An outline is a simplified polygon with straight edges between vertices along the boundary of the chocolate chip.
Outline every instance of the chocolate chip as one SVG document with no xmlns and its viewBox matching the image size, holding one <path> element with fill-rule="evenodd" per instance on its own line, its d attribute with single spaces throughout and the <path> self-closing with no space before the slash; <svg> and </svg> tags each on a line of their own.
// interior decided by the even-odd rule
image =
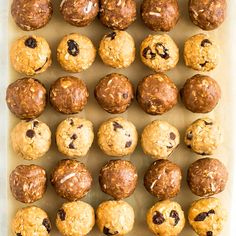
<svg viewBox="0 0 236 236">
<path fill-rule="evenodd" d="M 79 45 L 73 40 L 68 40 L 67 44 L 68 46 L 68 50 L 67 50 L 69 54 L 75 57 L 76 56 L 79 54 Z"/>
<path fill-rule="evenodd" d="M 208 215 L 208 213 L 207 212 L 203 212 L 199 214 L 194 218 L 194 221 L 198 221 L 196 222 L 200 221 L 204 221 L 205 219 Z"/>
<path fill-rule="evenodd" d="M 153 219 L 152 219 L 154 224 L 160 225 L 160 224 L 164 223 L 165 220 L 163 214 L 157 211 L 156 210 L 154 217 L 153 215 Z"/>
<path fill-rule="evenodd" d="M 176 136 L 172 131 L 170 134 L 170 138 L 171 140 L 175 140 Z"/>
<path fill-rule="evenodd" d="M 213 122 L 207 122 L 205 119 L 204 121 L 205 125 L 213 125 Z"/>
<path fill-rule="evenodd" d="M 48 58 L 46 58 L 45 63 L 40 67 L 36 69 L 35 68 L 35 72 L 37 72 L 41 70 L 46 64 L 48 62 Z"/>
<path fill-rule="evenodd" d="M 71 142 L 68 147 L 70 148 L 68 149 L 75 149 L 73 142 Z"/>
<path fill-rule="evenodd" d="M 128 93 L 123 93 L 122 96 L 125 100 L 126 99 L 128 98 Z"/>
<path fill-rule="evenodd" d="M 129 142 L 126 142 L 125 148 L 129 148 L 132 144 L 132 141 L 127 141 Z"/>
<path fill-rule="evenodd" d="M 34 121 L 33 124 L 34 127 L 37 127 L 39 123 L 38 121 Z"/>
<path fill-rule="evenodd" d="M 123 129 L 123 126 L 119 124 L 119 123 L 115 121 L 116 122 L 113 122 L 114 131 L 116 131 L 118 129 Z"/>
<path fill-rule="evenodd" d="M 210 45 L 212 45 L 211 41 L 209 39 L 205 39 L 201 42 L 201 46 L 204 47 Z"/>
<path fill-rule="evenodd" d="M 22 236 L 22 234 L 20 233 L 16 233 L 16 236 Z"/>
<path fill-rule="evenodd" d="M 70 119 L 70 125 L 73 126 L 74 124 L 74 123 L 73 119 Z"/>
<path fill-rule="evenodd" d="M 187 133 L 187 138 L 188 140 L 192 140 L 193 136 L 192 131 L 191 131 Z"/>
<path fill-rule="evenodd" d="M 31 129 L 29 130 L 27 130 L 26 135 L 28 137 L 32 139 L 35 135 L 35 131 Z"/>
<path fill-rule="evenodd" d="M 215 210 L 212 209 L 208 211 L 208 215 L 213 214 L 215 214 Z"/>
<path fill-rule="evenodd" d="M 173 209 L 170 213 L 170 217 L 175 219 L 175 223 L 174 226 L 176 226 L 180 220 L 178 212 L 174 210 Z"/>
<path fill-rule="evenodd" d="M 170 149 L 174 147 L 173 146 L 170 142 L 169 145 L 166 147 Z"/>
<path fill-rule="evenodd" d="M 116 36 L 116 32 L 112 32 L 108 34 L 107 33 L 106 38 L 111 38 L 109 39 L 114 40 Z"/>
<path fill-rule="evenodd" d="M 57 214 L 58 214 L 61 220 L 61 221 L 65 221 L 66 215 L 66 211 L 65 213 L 64 209 L 59 209 Z"/>
<path fill-rule="evenodd" d="M 111 234 L 110 229 L 104 226 L 103 231 L 104 234 L 107 235 L 114 235 L 118 234 L 118 231 L 116 231 L 112 233 Z"/>
<path fill-rule="evenodd" d="M 46 228 L 48 233 L 50 233 L 51 229 L 51 225 L 49 219 L 45 218 L 42 223 L 45 227 Z"/>
<path fill-rule="evenodd" d="M 191 149 L 192 148 L 191 145 L 187 145 L 187 148 Z"/>
<path fill-rule="evenodd" d="M 77 128 L 79 129 L 83 127 L 83 125 L 79 125 Z"/>
<path fill-rule="evenodd" d="M 162 43 L 157 43 L 156 46 L 156 51 L 158 55 L 162 58 L 168 60 L 166 59 L 170 59 L 168 58 L 170 57 L 168 53 L 168 49 L 166 48 L 165 47 Z"/>
<path fill-rule="evenodd" d="M 37 43 L 36 39 L 32 38 L 34 37 L 29 37 L 29 38 L 25 40 L 25 46 L 26 46 L 33 49 L 37 47 Z"/>
<path fill-rule="evenodd" d="M 144 49 L 142 54 L 144 58 L 149 59 L 154 59 L 156 55 L 156 54 L 152 52 L 151 48 L 149 46 L 145 48 Z"/>
<path fill-rule="evenodd" d="M 79 137 L 75 134 L 73 134 L 71 137 L 71 139 L 75 140 Z"/>
<path fill-rule="evenodd" d="M 199 64 L 201 67 L 205 67 L 208 62 L 208 61 L 203 62 L 205 63 Z"/>
<path fill-rule="evenodd" d="M 213 232 L 211 231 L 207 231 L 207 232 L 206 236 L 213 236 Z"/>
</svg>

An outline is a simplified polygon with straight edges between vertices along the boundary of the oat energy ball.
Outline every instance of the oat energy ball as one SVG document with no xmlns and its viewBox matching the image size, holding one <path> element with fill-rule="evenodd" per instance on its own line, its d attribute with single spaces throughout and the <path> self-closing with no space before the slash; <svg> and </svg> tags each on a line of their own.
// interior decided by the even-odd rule
<svg viewBox="0 0 236 236">
<path fill-rule="evenodd" d="M 178 21 L 180 16 L 179 9 L 178 1 L 176 0 L 163 0 L 159 1 L 155 0 L 143 0 L 141 7 L 141 16 L 144 23 L 147 27 L 154 31 L 162 31 L 167 32 L 174 28 Z"/>
<path fill-rule="evenodd" d="M 21 119 L 32 119 L 37 117 L 41 115 L 41 114 L 44 110 L 46 106 L 46 89 L 44 85 L 39 81 L 33 78 L 23 78 L 17 80 L 9 85 L 6 92 L 6 102 L 11 112 L 16 116 Z"/>
<path fill-rule="evenodd" d="M 60 11 L 66 21 L 72 25 L 80 27 L 83 27 L 88 25 L 92 22 L 93 22 L 97 15 L 99 10 L 99 1 L 97 0 L 62 0 L 60 6 Z"/>
<path fill-rule="evenodd" d="M 144 39 L 142 43 L 141 42 L 140 54 L 142 62 L 147 66 L 157 72 L 162 72 L 167 71 L 174 68 L 177 64 L 179 60 L 179 50 L 177 46 L 173 40 L 169 35 L 165 34 L 160 35 L 156 34 L 157 35 L 150 35 Z"/>
<path fill-rule="evenodd" d="M 101 41 L 100 43 L 99 50 L 99 54 L 102 60 L 105 64 L 114 68 L 126 68 L 128 67 L 134 62 L 135 58 L 135 43 L 133 38 L 128 32 L 124 31 L 118 31 L 116 30 L 105 35 Z"/>
<path fill-rule="evenodd" d="M 185 223 L 185 219 L 183 210 L 182 210 L 180 205 L 176 202 L 175 202 L 167 200 L 165 201 L 158 202 L 147 212 L 147 216 L 146 218 L 149 229 L 156 235 L 163 236 L 176 236 L 180 234 L 184 227 Z"/>
<path fill-rule="evenodd" d="M 226 213 L 225 209 L 223 209 L 222 205 L 219 199 L 215 198 L 207 198 L 203 199 L 200 199 L 192 203 L 190 210 L 189 208 L 188 219 L 190 224 L 196 233 L 200 236 L 214 236 L 219 235 L 223 228 L 224 224 L 226 220 Z"/>
<path fill-rule="evenodd" d="M 84 236 L 88 234 L 92 229 L 95 223 L 95 218 L 94 209 L 88 204 L 84 202 L 80 201 L 75 201 L 77 202 L 72 202 L 64 203 L 61 208 L 57 211 L 56 225 L 58 229 L 63 236 Z"/>
<path fill-rule="evenodd" d="M 100 204 L 96 212 L 96 222 L 99 229 L 103 234 L 108 235 L 113 235 L 122 236 L 130 232 L 133 228 L 135 215 L 134 216 L 134 211 L 132 207 L 127 203 L 123 201 L 107 201 Z"/>
<path fill-rule="evenodd" d="M 94 137 L 93 126 L 92 122 L 88 120 L 80 118 L 72 117 L 71 117 L 64 120 L 58 125 L 56 132 L 56 140 L 57 146 L 59 151 L 65 155 L 72 158 L 81 157 L 87 155 L 88 152 L 93 142 Z"/>
<path fill-rule="evenodd" d="M 121 117 L 115 117 L 117 118 L 113 118 L 109 119 L 102 124 L 99 129 L 98 134 L 98 144 L 101 150 L 106 154 L 110 156 L 119 157 L 121 157 L 129 155 L 133 153 L 137 145 L 138 139 L 138 134 L 136 129 L 133 123 Z"/>
<path fill-rule="evenodd" d="M 51 56 L 51 51 L 49 46 L 46 40 L 43 38 L 39 36 L 31 35 L 33 36 L 24 36 L 15 41 L 11 47 L 10 52 L 10 60 L 13 67 L 17 72 L 30 76 L 34 75 L 39 74 L 47 70 L 47 68 L 51 65 L 52 61 Z"/>
<path fill-rule="evenodd" d="M 93 63 L 95 59 L 96 55 L 96 50 L 91 40 L 87 37 L 83 35 L 74 33 L 64 36 L 63 38 L 59 44 L 57 50 L 57 59 L 61 66 L 64 70 L 70 72 L 75 73 L 83 71 L 89 68 Z"/>
<path fill-rule="evenodd" d="M 187 109 L 195 113 L 206 113 L 210 112 L 215 108 L 219 101 L 221 97 L 221 90 L 219 85 L 217 81 L 206 75 L 201 75 L 197 74 L 186 81 L 183 87 L 180 92 L 181 98 L 183 103 Z"/>
<path fill-rule="evenodd" d="M 52 16 L 53 12 L 52 2 L 49 0 L 13 0 L 11 7 L 11 14 L 15 22 L 22 30 L 29 31 L 38 29 L 44 27 L 50 20 Z"/>
<path fill-rule="evenodd" d="M 50 221 L 46 212 L 40 208 L 35 206 L 29 206 L 18 210 L 15 216 L 12 221 L 11 228 L 12 226 L 12 232 L 14 235 L 21 236 L 37 235 L 40 236 L 49 236 L 50 234 L 51 229 L 51 225 Z"/>
<path fill-rule="evenodd" d="M 194 24 L 203 29 L 204 30 L 213 30 L 217 28 L 224 22 L 226 15 L 227 5 L 227 1 L 225 0 L 189 0 L 189 12 L 190 18 Z"/>
</svg>

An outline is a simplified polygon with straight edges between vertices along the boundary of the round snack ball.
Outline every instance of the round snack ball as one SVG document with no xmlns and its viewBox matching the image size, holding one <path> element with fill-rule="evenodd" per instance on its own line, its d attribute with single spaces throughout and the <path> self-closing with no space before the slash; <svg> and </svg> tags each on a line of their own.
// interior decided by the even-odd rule
<svg viewBox="0 0 236 236">
<path fill-rule="evenodd" d="M 100 3 L 100 12 L 99 17 L 102 24 L 111 29 L 124 30 L 127 28 L 135 21 L 136 17 L 136 1 L 134 0 L 118 0 L 120 1 L 114 0 L 101 0 Z"/>
<path fill-rule="evenodd" d="M 195 121 L 190 125 L 186 131 L 185 136 L 185 144 L 192 150 L 198 154 L 203 155 L 212 155 L 216 149 L 222 142 L 222 130 L 218 124 L 216 122 L 209 118 L 203 118 Z"/>
<path fill-rule="evenodd" d="M 29 31 L 38 29 L 44 27 L 50 20 L 52 16 L 53 12 L 53 8 L 51 0 L 13 0 L 11 7 L 11 14 L 15 22 L 22 30 Z"/>
<path fill-rule="evenodd" d="M 127 203 L 123 201 L 108 201 L 101 203 L 98 207 L 96 213 L 96 222 L 99 229 L 103 234 L 108 235 L 113 235 L 122 236 L 130 232 L 133 228 L 135 215 L 134 216 L 134 211 L 132 207 Z"/>
<path fill-rule="evenodd" d="M 176 0 L 155 1 L 151 0 L 143 0 L 141 7 L 141 16 L 144 23 L 147 27 L 154 31 L 162 31 L 167 32 L 174 28 L 178 21 L 180 16 L 179 9 L 178 1 Z"/>
<path fill-rule="evenodd" d="M 223 163 L 216 159 L 210 158 L 204 158 L 198 160 L 191 164 L 188 170 L 187 177 L 187 181 L 191 191 L 196 195 L 200 196 L 201 197 L 206 197 L 214 195 L 224 191 L 228 178 L 228 172 L 226 168 Z"/>
<path fill-rule="evenodd" d="M 206 75 L 201 75 L 197 74 L 186 81 L 183 88 L 181 89 L 180 93 L 182 101 L 187 109 L 195 113 L 206 113 L 210 112 L 215 108 L 219 101 L 221 97 L 221 90 L 219 85 L 217 81 Z"/>
<path fill-rule="evenodd" d="M 102 60 L 105 64 L 114 68 L 126 68 L 128 67 L 134 62 L 135 58 L 135 43 L 133 38 L 128 32 L 124 31 L 118 31 L 116 30 L 105 35 L 101 41 L 100 43 L 99 50 L 99 54 Z"/>
<path fill-rule="evenodd" d="M 15 216 L 12 221 L 11 225 L 13 234 L 19 236 L 27 236 L 32 235 L 49 236 L 50 234 L 51 228 L 51 224 L 47 214 L 45 211 L 38 207 L 34 206 L 29 206 L 18 210 Z"/>
<path fill-rule="evenodd" d="M 74 114 L 78 113 L 83 110 L 88 101 L 89 93 L 86 85 L 84 81 L 78 78 L 71 76 L 64 76 L 66 77 L 61 77 L 54 82 L 51 87 L 50 90 L 49 96 L 51 105 L 59 112 L 63 113 L 64 114 Z"/>
<path fill-rule="evenodd" d="M 161 236 L 168 236 L 166 235 L 176 236 L 180 234 L 183 229 L 185 224 L 185 220 L 184 213 L 180 205 L 176 202 L 174 202 L 169 200 L 165 200 L 165 201 L 158 202 L 147 212 L 147 216 L 146 218 L 149 229 L 155 234 Z"/>
<path fill-rule="evenodd" d="M 106 111 L 113 114 L 117 114 L 125 112 L 127 109 L 131 104 L 134 97 L 134 89 L 132 84 L 127 77 L 121 74 L 116 73 L 112 73 L 107 75 L 99 81 L 97 85 L 96 86 L 94 93 L 96 99 L 100 106 Z"/>
<path fill-rule="evenodd" d="M 96 55 L 96 50 L 91 40 L 87 37 L 79 34 L 73 33 L 74 34 L 65 35 L 59 44 L 57 50 L 57 59 L 63 69 L 66 71 L 75 73 L 83 71 L 89 68 L 93 63 L 95 59 Z"/>
<path fill-rule="evenodd" d="M 80 157 L 87 155 L 88 152 L 92 144 L 94 139 L 93 124 L 88 120 L 75 117 L 71 117 L 64 120 L 58 125 L 56 132 L 56 140 L 57 146 L 59 151 L 65 155 L 73 158 Z"/>
<path fill-rule="evenodd" d="M 9 85 L 6 92 L 6 100 L 8 107 L 12 113 L 21 119 L 32 119 L 37 117 L 41 115 L 41 114 L 44 110 L 46 106 L 47 99 L 46 98 L 46 89 L 44 85 L 39 81 L 33 78 L 23 78 L 17 80 Z"/>
<path fill-rule="evenodd" d="M 150 68 L 157 72 L 162 72 L 167 71 L 174 68 L 177 64 L 179 60 L 179 50 L 176 44 L 173 40 L 169 35 L 165 34 L 157 35 L 150 35 L 143 40 L 141 44 L 140 53 L 141 59 L 144 64 Z"/>
<path fill-rule="evenodd" d="M 75 201 L 77 202 L 72 202 L 64 203 L 61 208 L 57 211 L 56 225 L 58 229 L 63 236 L 72 236 L 87 235 L 92 229 L 95 223 L 95 218 L 94 209 L 88 204 L 84 202 L 80 201 Z"/>
<path fill-rule="evenodd" d="M 37 36 L 33 35 L 31 36 L 24 36 L 15 41 L 11 47 L 10 54 L 10 60 L 13 67 L 17 72 L 30 76 L 34 75 L 39 74 L 47 70 L 47 68 L 51 65 L 52 61 L 51 56 L 51 51 L 49 46 L 47 42 L 44 38 Z"/>
<path fill-rule="evenodd" d="M 216 67 L 218 63 L 219 51 L 218 46 L 208 35 L 204 34 L 198 34 L 191 37 L 185 42 L 184 49 L 184 58 L 186 66 L 198 71 L 210 71 L 216 68 Z"/>
<path fill-rule="evenodd" d="M 138 139 L 138 134 L 136 129 L 133 123 L 121 117 L 115 117 L 117 118 L 113 118 L 109 119 L 102 124 L 99 129 L 98 134 L 98 144 L 101 150 L 106 154 L 110 156 L 114 156 L 121 157 L 129 155 L 133 153 L 137 145 Z"/>
<path fill-rule="evenodd" d="M 57 194 L 61 197 L 70 201 L 74 201 L 78 200 L 82 198 L 90 191 L 92 184 L 92 177 L 90 173 L 84 164 L 79 162 L 75 160 L 70 160 L 66 159 L 58 162 L 57 166 L 54 169 L 51 175 L 51 179 L 50 180 Z"/>
<path fill-rule="evenodd" d="M 225 220 L 226 220 L 226 212 L 223 208 L 219 199 L 215 198 L 207 198 L 203 199 L 200 199 L 192 203 L 190 210 L 189 208 L 188 219 L 190 224 L 195 232 L 200 236 L 212 236 L 219 235 L 223 228 Z"/>
<path fill-rule="evenodd" d="M 153 74 L 146 77 L 142 80 L 139 83 L 137 89 L 136 97 L 139 104 L 143 110 L 147 113 L 151 115 L 161 115 L 169 111 L 170 110 L 177 104 L 178 100 L 178 90 L 176 86 L 170 78 L 166 75 L 161 73 L 156 73 L 158 74 Z"/>
<path fill-rule="evenodd" d="M 135 189 L 137 184 L 138 177 L 136 168 L 130 161 L 120 160 L 111 160 L 105 165 L 104 165 L 100 171 L 99 180 L 100 186 L 103 192 L 110 195 L 111 196 L 115 199 L 118 200 L 131 196 Z"/>
<path fill-rule="evenodd" d="M 60 11 L 66 21 L 72 25 L 80 27 L 83 27 L 89 25 L 96 17 L 98 13 L 99 9 L 99 1 L 97 0 L 62 0 L 60 6 Z"/>
<path fill-rule="evenodd" d="M 213 30 L 219 27 L 224 21 L 226 16 L 227 2 L 226 0 L 209 1 L 203 0 L 189 0 L 189 12 L 190 18 L 194 24 L 204 30 Z"/>
<path fill-rule="evenodd" d="M 180 135 L 177 129 L 176 128 L 165 121 L 155 120 L 148 124 L 144 129 L 141 136 L 141 145 L 144 152 L 146 154 L 158 159 L 165 158 L 167 158 L 175 149 L 179 144 L 180 142 Z"/>
</svg>

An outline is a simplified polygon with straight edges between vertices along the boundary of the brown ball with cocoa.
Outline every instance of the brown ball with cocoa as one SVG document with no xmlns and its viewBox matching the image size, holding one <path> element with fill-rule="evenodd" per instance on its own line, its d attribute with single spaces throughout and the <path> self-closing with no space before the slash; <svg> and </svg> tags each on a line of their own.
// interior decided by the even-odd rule
<svg viewBox="0 0 236 236">
<path fill-rule="evenodd" d="M 10 187 L 12 194 L 16 200 L 21 202 L 24 203 L 32 203 L 42 198 L 45 192 L 47 187 L 47 183 L 46 172 L 42 167 L 35 165 L 18 165 L 11 173 L 9 179 Z"/>
<path fill-rule="evenodd" d="M 84 81 L 78 78 L 71 76 L 67 76 L 57 79 L 51 86 L 49 94 L 50 100 L 51 105 L 59 112 L 65 114 L 74 114 L 78 113 L 83 110 L 88 101 L 89 93 L 86 85 Z"/>
<path fill-rule="evenodd" d="M 6 92 L 6 100 L 8 107 L 12 113 L 16 115 L 18 118 L 23 119 L 32 119 L 37 117 L 41 115 L 41 114 L 44 110 L 46 106 L 47 99 L 46 98 L 46 89 L 44 85 L 39 81 L 33 78 L 23 78 L 17 80 L 9 85 Z"/>
<path fill-rule="evenodd" d="M 201 75 L 197 74 L 186 81 L 183 87 L 180 92 L 181 97 L 182 101 L 187 109 L 195 113 L 206 113 L 210 112 L 215 108 L 219 101 L 221 97 L 221 90 L 219 84 L 215 80 L 210 77 L 206 75 Z"/>
<path fill-rule="evenodd" d="M 164 200 L 172 198 L 176 196 L 177 196 L 180 191 L 182 177 L 182 173 L 180 167 L 177 165 L 173 163 L 168 160 L 161 159 L 152 163 L 148 170 L 146 172 L 144 178 L 144 185 L 147 191 L 154 196 L 158 198 L 158 200 Z"/>
<path fill-rule="evenodd" d="M 95 88 L 94 94 L 97 101 L 102 108 L 106 111 L 113 114 L 117 114 L 125 112 L 127 109 L 131 104 L 134 97 L 134 89 L 132 84 L 127 77 L 121 74 L 116 73 L 112 73 L 107 75 L 99 81 Z"/>
<path fill-rule="evenodd" d="M 76 201 L 82 198 L 90 191 L 92 184 L 92 177 L 89 171 L 84 164 L 75 160 L 64 159 L 64 160 L 59 161 L 59 162 L 52 172 L 50 181 L 56 192 L 59 196 L 70 201 Z"/>
<path fill-rule="evenodd" d="M 207 197 L 212 196 L 221 192 L 224 191 L 226 185 L 228 180 L 228 172 L 226 168 L 223 163 L 222 164 L 219 160 L 212 158 L 204 158 L 198 160 L 191 164 L 188 170 L 187 176 L 187 180 L 190 190 L 196 195 L 202 197 Z"/>
<path fill-rule="evenodd" d="M 142 109 L 147 113 L 153 115 L 161 115 L 167 112 L 173 108 L 177 103 L 178 99 L 178 90 L 177 88 L 171 79 L 166 75 L 162 73 L 158 73 L 156 74 L 150 75 L 146 77 L 141 81 L 139 83 L 137 89 L 137 95 L 136 93 L 137 100 Z"/>
</svg>

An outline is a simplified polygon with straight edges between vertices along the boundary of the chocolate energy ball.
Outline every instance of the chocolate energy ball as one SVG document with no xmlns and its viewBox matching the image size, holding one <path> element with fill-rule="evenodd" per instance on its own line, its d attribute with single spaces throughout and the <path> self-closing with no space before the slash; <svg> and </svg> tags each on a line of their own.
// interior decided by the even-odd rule
<svg viewBox="0 0 236 236">
<path fill-rule="evenodd" d="M 144 185 L 147 191 L 154 196 L 158 198 L 158 200 L 164 200 L 169 199 L 175 197 L 179 193 L 181 185 L 182 175 L 180 167 L 173 163 L 168 160 L 160 159 L 151 164 L 149 168 L 146 172 L 144 178 Z"/>
<path fill-rule="evenodd" d="M 178 99 L 178 90 L 177 88 L 171 79 L 166 75 L 161 73 L 156 73 L 158 74 L 149 75 L 139 82 L 137 89 L 136 97 L 139 104 L 143 110 L 147 113 L 151 115 L 161 115 L 167 112 L 173 108 L 177 103 Z"/>
<path fill-rule="evenodd" d="M 221 90 L 219 85 L 217 81 L 206 75 L 203 75 L 197 74 L 186 81 L 183 87 L 180 92 L 181 98 L 183 103 L 187 109 L 195 113 L 206 113 L 210 112 L 215 108 L 219 101 L 221 97 Z"/>
<path fill-rule="evenodd" d="M 60 6 L 60 11 L 66 21 L 72 25 L 80 27 L 83 27 L 89 25 L 96 17 L 98 13 L 99 9 L 99 1 L 97 0 L 62 0 Z"/>
<path fill-rule="evenodd" d="M 101 22 L 107 27 L 112 29 L 123 30 L 127 28 L 135 21 L 136 17 L 136 1 L 134 0 L 101 0 L 100 3 L 100 12 L 99 17 Z"/>
<path fill-rule="evenodd" d="M 192 163 L 188 170 L 187 179 L 187 181 L 191 191 L 196 195 L 200 196 L 201 197 L 206 197 L 214 195 L 223 191 L 225 188 L 228 178 L 228 172 L 226 168 L 223 163 L 216 159 L 210 158 L 205 158 L 195 161 L 197 162 Z"/>
<path fill-rule="evenodd" d="M 78 200 L 82 198 L 90 191 L 92 184 L 92 177 L 90 173 L 84 164 L 79 162 L 75 160 L 71 160 L 65 159 L 66 160 L 61 160 L 54 169 L 51 175 L 51 183 L 53 186 L 57 194 L 63 198 L 64 198 L 70 201 L 74 201 Z"/>
<path fill-rule="evenodd" d="M 32 119 L 37 117 L 41 115 L 41 114 L 44 110 L 46 106 L 46 89 L 44 85 L 40 82 L 37 80 L 33 78 L 23 78 L 17 80 L 9 85 L 6 92 L 6 100 L 8 107 L 12 113 L 21 119 Z"/>
<path fill-rule="evenodd" d="M 52 2 L 49 0 L 13 0 L 11 7 L 11 13 L 13 18 L 15 22 L 22 30 L 29 31 L 38 29 L 44 27 L 50 20 L 52 16 L 53 12 Z"/>
<path fill-rule="evenodd" d="M 113 114 L 117 114 L 125 112 L 132 102 L 132 101 L 134 97 L 134 89 L 132 84 L 127 77 L 121 74 L 116 73 L 112 73 L 107 75 L 98 82 L 94 91 L 95 97 L 100 106 L 106 111 Z"/>
</svg>

